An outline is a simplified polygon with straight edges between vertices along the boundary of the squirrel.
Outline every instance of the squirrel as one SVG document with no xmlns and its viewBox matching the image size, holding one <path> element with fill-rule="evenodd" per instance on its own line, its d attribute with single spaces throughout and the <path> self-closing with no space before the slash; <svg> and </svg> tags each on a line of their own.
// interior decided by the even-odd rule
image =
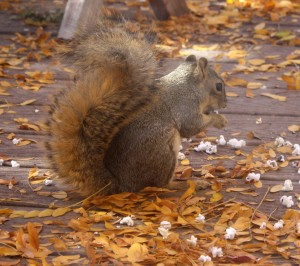
<svg viewBox="0 0 300 266">
<path fill-rule="evenodd" d="M 60 94 L 52 105 L 49 123 L 50 138 L 47 144 L 52 167 L 62 182 L 74 186 L 81 195 L 90 195 L 98 192 L 104 195 L 126 192 L 136 192 L 148 186 L 161 187 L 167 186 L 173 175 L 182 138 L 189 138 L 210 126 L 222 129 L 227 123 L 226 117 L 213 111 L 225 107 L 227 103 L 224 81 L 209 66 L 206 58 L 196 59 L 195 55 L 190 55 L 172 72 L 156 80 L 157 62 L 152 46 L 138 33 L 134 35 L 123 29 L 104 27 L 100 25 L 94 30 L 86 30 L 77 34 L 76 42 L 68 46 L 64 55 L 65 60 L 75 68 L 76 80 L 69 88 Z"/>
</svg>

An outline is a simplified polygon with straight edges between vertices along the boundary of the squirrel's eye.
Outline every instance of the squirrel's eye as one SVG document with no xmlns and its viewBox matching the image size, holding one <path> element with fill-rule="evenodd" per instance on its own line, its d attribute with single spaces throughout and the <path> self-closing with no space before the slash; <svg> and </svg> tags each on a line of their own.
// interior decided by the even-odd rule
<svg viewBox="0 0 300 266">
<path fill-rule="evenodd" d="M 222 83 L 217 83 L 216 86 L 216 90 L 218 91 L 222 91 Z"/>
</svg>

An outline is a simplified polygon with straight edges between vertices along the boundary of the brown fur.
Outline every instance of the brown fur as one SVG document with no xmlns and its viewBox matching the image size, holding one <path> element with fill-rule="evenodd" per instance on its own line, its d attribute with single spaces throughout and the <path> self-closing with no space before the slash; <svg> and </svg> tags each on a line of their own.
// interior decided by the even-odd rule
<svg viewBox="0 0 300 266">
<path fill-rule="evenodd" d="M 226 125 L 226 119 L 220 115 L 209 113 L 210 109 L 223 108 L 226 104 L 226 99 L 223 81 L 207 66 L 207 60 L 202 58 L 198 62 L 194 56 L 190 56 L 175 70 L 155 83 L 154 76 L 156 65 L 149 45 L 138 37 L 134 38 L 129 34 L 121 30 L 112 30 L 108 29 L 80 33 L 75 47 L 70 46 L 65 55 L 77 71 L 77 83 L 59 96 L 52 109 L 52 115 L 49 125 L 51 138 L 48 144 L 50 151 L 50 159 L 59 177 L 66 183 L 71 184 L 80 189 L 81 194 L 91 194 L 108 185 L 102 193 L 108 194 L 126 191 L 137 191 L 146 186 L 165 186 L 172 176 L 176 164 L 180 137 L 190 137 L 208 126 L 214 126 L 220 128 Z M 222 83 L 223 88 L 220 92 L 216 90 L 216 83 Z"/>
</svg>

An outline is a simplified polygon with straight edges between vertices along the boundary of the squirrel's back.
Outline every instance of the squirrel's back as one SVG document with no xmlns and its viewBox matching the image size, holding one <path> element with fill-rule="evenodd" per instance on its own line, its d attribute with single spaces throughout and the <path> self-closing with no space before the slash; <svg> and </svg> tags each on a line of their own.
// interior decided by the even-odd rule
<svg viewBox="0 0 300 266">
<path fill-rule="evenodd" d="M 156 62 L 151 47 L 147 42 L 143 41 L 141 36 L 132 36 L 132 34 L 120 29 L 112 29 L 99 24 L 97 29 L 83 31 L 78 34 L 75 43 L 68 46 L 63 57 L 76 69 L 77 81 L 59 95 L 52 107 L 49 125 L 50 139 L 47 145 L 50 151 L 50 161 L 57 174 L 63 182 L 72 184 L 79 188 L 82 194 L 89 194 L 97 191 L 102 188 L 106 188 L 102 193 L 114 193 L 118 192 L 119 183 L 105 167 L 103 161 L 107 150 L 115 135 L 125 126 L 135 119 L 139 114 L 147 109 L 155 99 L 157 89 L 154 85 L 154 73 L 156 69 Z"/>
</svg>

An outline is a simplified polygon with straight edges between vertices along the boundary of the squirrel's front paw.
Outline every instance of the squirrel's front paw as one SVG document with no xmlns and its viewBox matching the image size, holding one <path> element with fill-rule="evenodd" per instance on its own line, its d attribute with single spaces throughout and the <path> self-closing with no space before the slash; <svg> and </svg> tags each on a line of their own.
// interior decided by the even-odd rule
<svg viewBox="0 0 300 266">
<path fill-rule="evenodd" d="M 213 126 L 219 129 L 224 128 L 227 124 L 227 120 L 225 116 L 217 114 L 215 117 Z"/>
</svg>

